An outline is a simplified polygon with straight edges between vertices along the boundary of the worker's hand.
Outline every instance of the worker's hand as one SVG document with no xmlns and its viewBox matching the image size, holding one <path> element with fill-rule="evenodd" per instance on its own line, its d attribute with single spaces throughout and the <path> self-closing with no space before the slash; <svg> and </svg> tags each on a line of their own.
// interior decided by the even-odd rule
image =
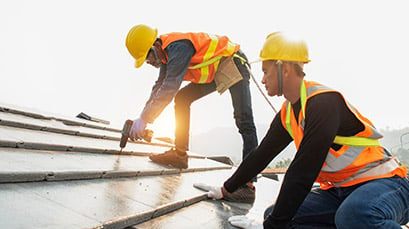
<svg viewBox="0 0 409 229">
<path fill-rule="evenodd" d="M 146 125 L 145 121 L 141 118 L 140 118 L 133 120 L 133 124 L 130 130 L 129 137 L 131 140 L 135 140 L 142 139 L 146 126 Z"/>
<path fill-rule="evenodd" d="M 233 226 L 245 229 L 263 229 L 263 225 L 262 222 L 257 221 L 254 219 L 252 219 L 244 215 L 235 215 L 237 216 L 232 216 L 228 218 L 228 220 Z"/>
<path fill-rule="evenodd" d="M 196 183 L 192 185 L 194 186 L 194 187 L 202 190 L 207 192 L 208 199 L 209 198 L 215 199 L 219 199 L 223 198 L 222 187 L 212 186 L 202 183 Z"/>
</svg>

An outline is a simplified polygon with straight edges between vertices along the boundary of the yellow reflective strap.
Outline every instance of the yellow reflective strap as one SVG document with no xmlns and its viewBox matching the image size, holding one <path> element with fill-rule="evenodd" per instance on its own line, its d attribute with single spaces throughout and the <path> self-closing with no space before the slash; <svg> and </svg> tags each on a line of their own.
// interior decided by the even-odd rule
<svg viewBox="0 0 409 229">
<path fill-rule="evenodd" d="M 336 136 L 334 140 L 334 143 L 341 145 L 356 146 L 368 147 L 373 146 L 380 146 L 379 140 L 377 139 L 372 139 L 363 137 L 353 136 L 345 137 L 347 136 Z"/>
<path fill-rule="evenodd" d="M 233 57 L 240 59 L 240 60 L 243 65 L 247 62 L 245 58 L 242 57 L 235 53 L 234 55 L 233 53 Z"/>
<path fill-rule="evenodd" d="M 229 39 L 227 46 L 227 51 L 226 49 L 225 54 L 231 55 L 235 50 L 236 46 L 236 44 L 232 43 Z"/>
<path fill-rule="evenodd" d="M 305 119 L 305 109 L 307 96 L 306 91 L 305 81 L 303 80 L 301 84 L 300 91 L 300 96 L 301 108 L 303 116 L 303 119 Z M 286 111 L 287 109 L 285 124 L 288 132 L 293 139 L 294 139 L 291 126 L 291 104 L 288 100 L 287 108 Z"/>
<path fill-rule="evenodd" d="M 208 65 L 204 67 L 203 67 L 199 70 L 201 70 L 201 75 L 200 79 L 198 83 L 207 83 L 209 74 L 209 65 Z M 216 61 L 214 64 L 214 70 L 217 71 L 219 63 L 220 63 L 220 61 Z"/>
<path fill-rule="evenodd" d="M 380 146 L 379 140 L 377 139 L 366 138 L 366 137 L 351 136 L 345 137 L 347 136 L 336 136 L 333 142 L 340 145 L 357 146 L 367 147 Z M 307 96 L 305 83 L 304 79 L 301 84 L 300 93 L 301 111 L 302 109 L 302 111 L 304 121 L 306 117 L 305 110 Z M 287 107 L 287 111 L 285 123 L 287 130 L 290 135 L 290 136 L 294 138 L 293 135 L 291 127 L 291 106 L 290 102 L 288 102 Z"/>
<path fill-rule="evenodd" d="M 199 83 L 204 83 L 208 80 L 209 72 L 209 66 L 213 64 L 214 64 L 214 70 L 217 71 L 220 59 L 224 56 L 229 56 L 234 52 L 236 48 L 236 44 L 232 43 L 233 42 L 228 41 L 227 49 L 220 55 L 212 57 L 214 55 L 219 42 L 219 38 L 217 36 L 213 35 L 208 35 L 211 39 L 211 41 L 207 50 L 203 57 L 203 62 L 195 65 L 193 66 L 188 67 L 188 69 L 194 70 L 195 69 L 200 69 L 201 73 Z M 235 55 L 235 57 L 237 57 L 241 60 L 243 64 L 246 62 L 244 58 L 239 56 L 240 55 Z"/>
<path fill-rule="evenodd" d="M 216 72 L 218 68 L 218 66 L 220 63 L 220 61 L 214 63 L 214 68 Z"/>
<path fill-rule="evenodd" d="M 291 106 L 290 102 L 288 102 L 286 112 L 287 112 L 286 115 L 285 126 L 286 124 L 287 131 L 292 138 L 294 139 L 291 126 Z"/>
<path fill-rule="evenodd" d="M 209 65 L 219 60 L 220 60 L 221 56 L 219 58 L 218 56 L 211 58 L 214 54 L 215 52 L 219 41 L 217 37 L 213 35 L 209 35 L 209 36 L 211 39 L 211 41 L 207 50 L 203 57 L 203 62 L 194 66 L 187 68 L 190 69 L 196 69 L 200 68 L 201 72 L 201 76 L 199 82 L 200 83 L 204 83 L 207 81 L 209 73 Z"/>
<path fill-rule="evenodd" d="M 214 63 L 215 62 L 216 62 L 222 58 L 222 56 L 216 56 L 212 58 L 199 64 L 189 67 L 187 68 L 190 69 L 196 69 L 205 67 L 210 65 Z"/>
<path fill-rule="evenodd" d="M 207 66 L 205 67 L 204 67 L 200 69 L 201 71 L 201 75 L 198 83 L 205 83 L 207 81 L 209 73 L 209 67 Z"/>
<path fill-rule="evenodd" d="M 306 81 L 302 80 L 300 91 L 300 98 L 301 106 L 303 117 L 304 121 L 306 117 L 305 110 L 307 96 L 305 82 Z"/>
<path fill-rule="evenodd" d="M 196 65 L 188 67 L 188 69 L 196 69 L 205 67 L 214 63 L 220 60 L 223 56 L 219 55 L 220 56 L 216 56 L 208 60 Z M 247 62 L 244 58 L 236 54 L 232 55 L 236 58 L 240 59 L 241 63 L 244 64 Z"/>
<path fill-rule="evenodd" d="M 211 39 L 211 41 L 207 51 L 206 52 L 203 58 L 203 60 L 207 60 L 211 58 L 214 54 L 215 52 L 219 41 L 217 37 L 213 35 L 209 35 L 209 36 Z"/>
</svg>

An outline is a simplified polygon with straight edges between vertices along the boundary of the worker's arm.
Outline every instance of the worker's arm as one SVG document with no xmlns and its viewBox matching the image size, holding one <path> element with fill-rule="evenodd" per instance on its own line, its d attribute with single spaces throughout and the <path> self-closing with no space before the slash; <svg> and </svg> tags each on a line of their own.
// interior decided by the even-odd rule
<svg viewBox="0 0 409 229">
<path fill-rule="evenodd" d="M 160 69 L 159 77 L 152 89 L 150 97 L 146 103 L 144 108 L 141 114 L 141 118 L 148 123 L 153 123 L 154 121 L 172 100 L 178 91 L 182 83 L 191 60 L 191 59 L 195 52 L 195 50 L 191 42 L 187 40 L 182 40 L 180 41 L 176 41 L 170 44 L 165 50 L 168 57 L 167 64 L 163 64 Z"/>
<path fill-rule="evenodd" d="M 258 174 L 292 141 L 292 139 L 288 133 L 284 128 L 281 123 L 280 116 L 280 111 L 275 117 L 271 124 L 269 129 L 266 135 L 261 142 L 259 146 L 250 153 L 242 162 L 238 168 L 235 172 L 224 184 L 224 188 L 230 193 L 234 191 L 239 187 L 245 184 Z"/>
<path fill-rule="evenodd" d="M 336 93 L 327 93 L 316 95 L 307 102 L 304 135 L 298 150 L 285 175 L 274 209 L 264 222 L 264 228 L 287 228 L 288 224 L 297 211 L 300 206 L 311 189 L 321 169 L 341 123 L 341 113 L 346 111 L 342 110 L 343 101 L 340 95 Z"/>
</svg>

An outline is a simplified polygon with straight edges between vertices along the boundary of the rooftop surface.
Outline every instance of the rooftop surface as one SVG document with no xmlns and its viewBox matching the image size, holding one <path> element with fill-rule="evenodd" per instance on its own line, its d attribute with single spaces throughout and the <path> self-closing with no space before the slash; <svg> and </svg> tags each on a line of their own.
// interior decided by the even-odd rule
<svg viewBox="0 0 409 229">
<path fill-rule="evenodd" d="M 256 183 L 256 199 L 254 204 L 234 203 L 222 200 L 209 200 L 204 192 L 193 187 L 193 183 L 201 182 L 213 185 L 221 185 L 235 170 L 227 157 L 206 157 L 199 153 L 189 152 L 189 168 L 181 170 L 162 166 L 151 162 L 148 157 L 152 153 L 161 153 L 173 146 L 154 138 L 151 144 L 143 141 L 129 142 L 121 152 L 119 145 L 121 130 L 110 127 L 106 122 L 100 123 L 77 118 L 66 117 L 0 103 L 0 228 L 126 228 L 130 229 L 143 228 L 171 229 L 176 228 L 235 228 L 226 221 L 230 216 L 246 214 L 260 220 L 266 207 L 270 205 L 278 193 L 283 174 L 287 170 L 265 170 Z"/>
<path fill-rule="evenodd" d="M 251 214 L 261 218 L 264 210 L 274 198 L 280 185 L 278 181 L 261 176 L 256 185 L 256 200 L 253 205 L 209 200 L 204 192 L 193 187 L 193 183 L 202 182 L 219 186 L 235 171 L 232 165 L 219 162 L 230 160 L 222 157 L 209 158 L 198 153 L 189 152 L 189 168 L 181 170 L 162 166 L 151 162 L 148 157 L 152 153 L 161 153 L 173 146 L 155 139 L 150 143 L 142 141 L 131 142 L 121 151 L 119 147 L 120 134 L 121 130 L 112 128 L 108 125 L 78 118 L 65 117 L 10 105 L 0 104 L 0 202 L 0 228 L 194 228 L 235 228 L 226 221 L 229 216 L 240 214 Z"/>
</svg>

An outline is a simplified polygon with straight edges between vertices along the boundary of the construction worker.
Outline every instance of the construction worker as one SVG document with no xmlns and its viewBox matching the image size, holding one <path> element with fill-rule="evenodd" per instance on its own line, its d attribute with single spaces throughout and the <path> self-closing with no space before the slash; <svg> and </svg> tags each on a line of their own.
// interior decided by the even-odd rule
<svg viewBox="0 0 409 229">
<path fill-rule="evenodd" d="M 396 159 L 384 148 L 380 145 L 379 140 L 382 136 L 370 121 L 348 102 L 340 92 L 318 83 L 305 80 L 303 66 L 310 61 L 306 44 L 302 41 L 290 40 L 280 32 L 269 34 L 260 53 L 264 75 L 262 81 L 269 96 L 284 96 L 286 100 L 272 122 L 269 130 L 260 144 L 240 165 L 233 175 L 227 179 L 222 187 L 206 186 L 209 197 L 218 199 L 231 192 L 263 170 L 290 142 L 294 141 L 297 151 L 284 177 L 280 191 L 274 205 L 268 208 L 264 215 L 264 222 L 258 222 L 243 216 L 233 216 L 228 219 L 231 224 L 245 228 L 308 228 L 400 228 L 409 221 L 409 183 L 407 179 L 407 168 L 399 164 Z M 312 188 L 315 181 L 320 184 L 320 188 Z M 203 187 L 203 184 L 194 184 L 198 187 Z"/>
<path fill-rule="evenodd" d="M 126 39 L 126 46 L 129 52 L 136 60 L 135 67 L 139 68 L 145 62 L 160 69 L 158 79 L 152 89 L 150 97 L 147 101 L 140 117 L 134 120 L 129 137 L 133 140 L 142 138 L 147 123 L 153 123 L 168 104 L 174 99 L 176 124 L 175 137 L 175 147 L 163 153 L 150 156 L 151 161 L 165 165 L 170 165 L 177 168 L 184 169 L 188 167 L 188 156 L 186 152 L 189 148 L 190 107 L 193 102 L 217 90 L 220 94 L 228 90 L 231 95 L 236 125 L 242 137 L 243 143 L 242 158 L 246 157 L 251 150 L 258 145 L 256 130 L 254 123 L 249 86 L 249 71 L 247 67 L 247 58 L 241 50 L 239 45 L 230 41 L 228 37 L 203 33 L 183 33 L 175 32 L 158 36 L 158 30 L 145 25 L 136 25 L 130 29 Z M 232 200 L 239 198 L 242 202 L 254 201 L 254 185 L 250 182 L 237 192 L 237 198 L 232 195 Z M 191 82 L 180 90 L 183 80 Z"/>
</svg>

